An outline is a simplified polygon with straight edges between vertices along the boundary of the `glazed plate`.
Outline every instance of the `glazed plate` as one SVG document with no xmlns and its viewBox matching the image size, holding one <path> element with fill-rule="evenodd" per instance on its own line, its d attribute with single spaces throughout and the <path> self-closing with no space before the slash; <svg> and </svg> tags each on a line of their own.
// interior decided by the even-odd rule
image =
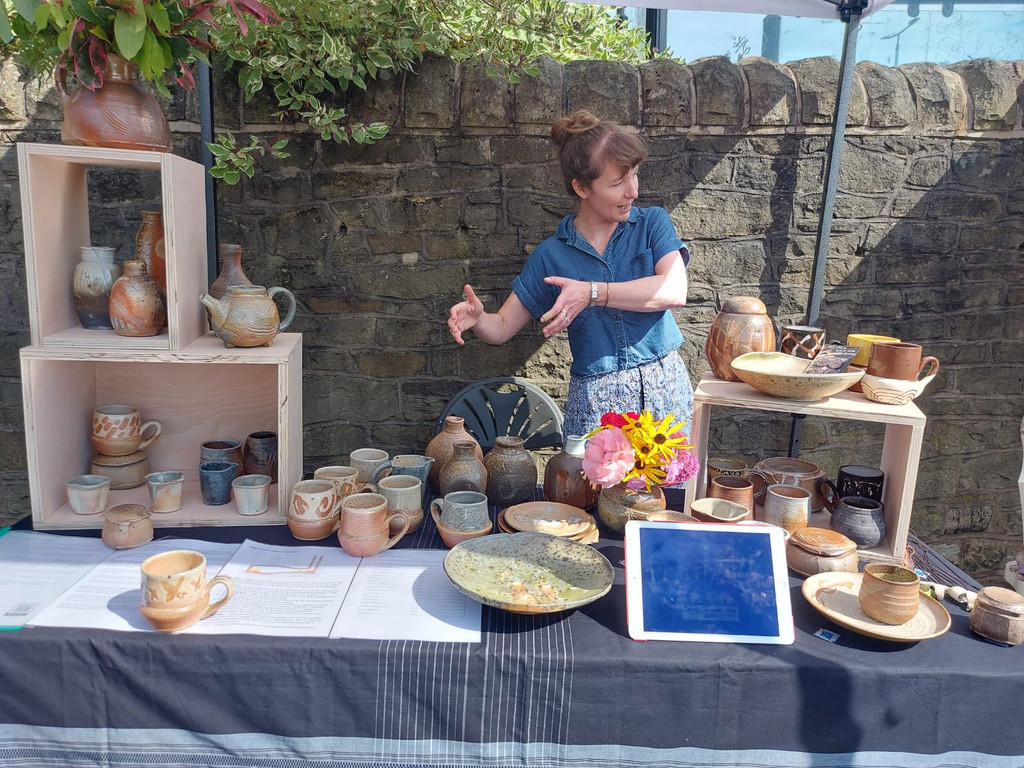
<svg viewBox="0 0 1024 768">
<path fill-rule="evenodd" d="M 858 596 L 863 573 L 825 572 L 808 577 L 803 583 L 802 592 L 805 598 L 814 608 L 837 624 L 860 634 L 882 640 L 910 643 L 937 637 L 945 633 L 951 627 L 951 618 L 946 608 L 933 598 L 922 593 L 918 613 L 913 619 L 901 625 L 888 625 L 868 617 L 859 605 Z"/>
<path fill-rule="evenodd" d="M 807 374 L 802 371 L 809 365 L 807 360 L 779 352 L 765 353 L 752 352 L 736 357 L 731 364 L 734 372 L 745 382 L 756 389 L 772 396 L 799 401 L 815 401 L 832 396 L 849 388 L 863 377 L 865 371 L 859 370 L 825 374 Z"/>
<path fill-rule="evenodd" d="M 505 523 L 510 528 L 524 532 L 546 533 L 564 537 L 570 537 L 582 534 L 590 530 L 595 524 L 594 518 L 587 512 L 577 507 L 561 503 L 544 501 L 532 501 L 508 507 L 504 512 Z"/>
<path fill-rule="evenodd" d="M 614 573 L 611 563 L 600 553 L 583 543 L 546 534 L 521 532 L 513 534 L 497 534 L 460 543 L 447 554 L 443 563 L 446 574 L 456 588 L 468 596 L 486 605 L 517 613 L 549 613 L 572 609 L 588 604 L 606 594 L 612 586 Z"/>
</svg>

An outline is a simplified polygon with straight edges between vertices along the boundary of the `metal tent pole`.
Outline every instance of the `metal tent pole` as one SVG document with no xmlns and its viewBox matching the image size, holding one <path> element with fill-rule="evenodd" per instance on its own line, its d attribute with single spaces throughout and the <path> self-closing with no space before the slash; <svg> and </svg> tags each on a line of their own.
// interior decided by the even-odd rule
<svg viewBox="0 0 1024 768">
<path fill-rule="evenodd" d="M 849 108 L 849 102 L 853 71 L 856 60 L 856 44 L 860 23 L 860 16 L 867 4 L 867 0 L 843 0 L 839 4 L 840 17 L 845 26 L 835 109 L 824 180 L 824 191 L 820 213 L 811 283 L 805 319 L 805 325 L 815 325 L 818 320 L 824 288 L 827 260 L 837 186 Z M 793 414 L 792 418 L 789 451 L 789 457 L 799 457 L 804 415 Z"/>
<path fill-rule="evenodd" d="M 200 114 L 201 162 L 205 170 L 204 176 L 205 194 L 208 279 L 210 283 L 216 278 L 218 266 L 217 257 L 217 239 L 216 194 L 214 179 L 210 174 L 213 163 L 213 156 L 206 143 L 214 141 L 211 75 L 210 67 L 202 62 L 198 62 L 198 97 Z"/>
</svg>

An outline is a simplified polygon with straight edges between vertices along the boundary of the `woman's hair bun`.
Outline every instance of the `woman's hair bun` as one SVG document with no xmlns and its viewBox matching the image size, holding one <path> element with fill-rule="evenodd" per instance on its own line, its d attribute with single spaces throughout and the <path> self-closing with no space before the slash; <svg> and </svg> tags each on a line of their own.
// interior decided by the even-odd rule
<svg viewBox="0 0 1024 768">
<path fill-rule="evenodd" d="M 580 109 L 566 116 L 559 118 L 553 125 L 551 129 L 551 139 L 559 147 L 563 146 L 570 136 L 584 132 L 593 128 L 599 124 L 599 119 L 588 110 Z"/>
</svg>

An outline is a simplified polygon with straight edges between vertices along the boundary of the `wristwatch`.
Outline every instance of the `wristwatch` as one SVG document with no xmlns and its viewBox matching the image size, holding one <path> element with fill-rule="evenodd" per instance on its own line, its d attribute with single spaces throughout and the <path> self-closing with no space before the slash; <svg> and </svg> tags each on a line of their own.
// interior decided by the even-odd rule
<svg viewBox="0 0 1024 768">
<path fill-rule="evenodd" d="M 598 299 L 598 283 L 595 281 L 591 281 L 590 302 L 590 306 L 596 306 Z"/>
</svg>

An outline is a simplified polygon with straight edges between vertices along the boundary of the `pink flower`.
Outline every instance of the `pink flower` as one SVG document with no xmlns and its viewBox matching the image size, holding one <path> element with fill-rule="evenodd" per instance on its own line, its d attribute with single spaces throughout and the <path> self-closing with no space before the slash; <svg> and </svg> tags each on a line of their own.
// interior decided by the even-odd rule
<svg viewBox="0 0 1024 768">
<path fill-rule="evenodd" d="M 647 482 L 642 478 L 638 477 L 634 477 L 627 481 L 625 486 L 634 491 L 641 492 L 648 491 Z"/>
<path fill-rule="evenodd" d="M 694 451 L 690 448 L 675 451 L 675 459 L 671 461 L 666 469 L 667 475 L 664 485 L 674 485 L 684 483 L 696 476 L 699 469 L 699 462 Z"/>
<path fill-rule="evenodd" d="M 588 478 L 594 483 L 606 488 L 617 485 L 634 465 L 635 453 L 629 440 L 619 429 L 606 429 L 597 433 L 588 441 L 583 460 L 583 469 Z"/>
</svg>

